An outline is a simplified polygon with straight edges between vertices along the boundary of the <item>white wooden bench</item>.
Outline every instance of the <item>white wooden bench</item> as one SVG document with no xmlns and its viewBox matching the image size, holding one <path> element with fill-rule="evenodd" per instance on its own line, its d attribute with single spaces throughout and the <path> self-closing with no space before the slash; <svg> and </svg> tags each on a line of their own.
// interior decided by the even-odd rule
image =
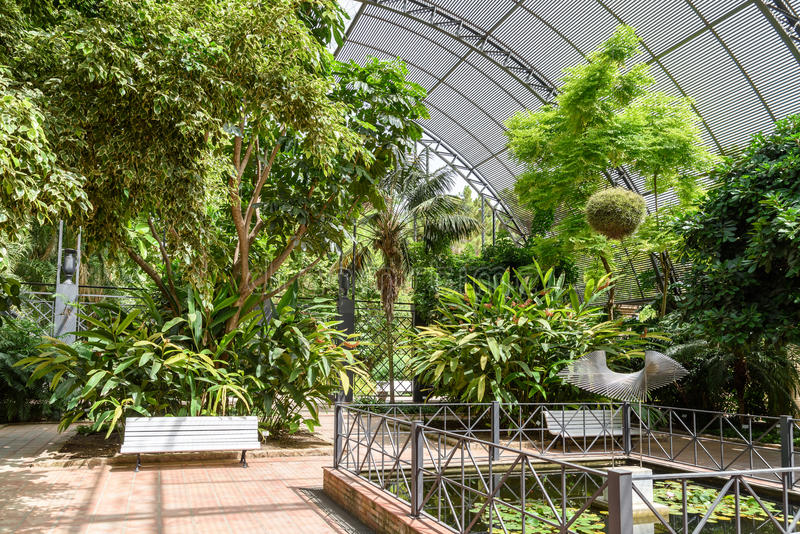
<svg viewBox="0 0 800 534">
<path fill-rule="evenodd" d="M 611 409 L 583 410 L 556 410 L 544 409 L 543 411 L 548 431 L 554 435 L 574 438 L 606 436 L 623 436 L 623 421 L 622 412 L 619 408 L 612 413 Z M 631 428 L 631 435 L 638 434 L 638 429 Z"/>
<path fill-rule="evenodd" d="M 202 416 L 200 417 L 134 417 L 126 419 L 124 439 L 120 452 L 124 454 L 137 454 L 136 472 L 141 465 L 141 454 L 146 453 L 214 451 L 223 450 L 242 450 L 240 464 L 246 468 L 246 451 L 260 448 L 258 433 L 258 418 L 254 416 Z"/>
</svg>

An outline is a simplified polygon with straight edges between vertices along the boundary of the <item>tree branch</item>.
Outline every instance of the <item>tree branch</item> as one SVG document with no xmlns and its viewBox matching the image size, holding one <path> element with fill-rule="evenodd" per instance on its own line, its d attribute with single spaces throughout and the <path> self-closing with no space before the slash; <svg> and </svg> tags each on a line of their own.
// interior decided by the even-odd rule
<svg viewBox="0 0 800 534">
<path fill-rule="evenodd" d="M 307 225 L 301 225 L 290 239 L 283 251 L 275 258 L 270 263 L 264 273 L 253 282 L 253 288 L 258 287 L 265 284 L 277 271 L 286 260 L 294 249 L 299 243 L 301 238 L 307 231 Z"/>
<path fill-rule="evenodd" d="M 310 264 L 306 267 L 299 271 L 294 275 L 289 278 L 286 282 L 277 288 L 265 294 L 261 299 L 262 302 L 267 299 L 272 297 L 288 288 L 294 281 L 305 274 L 314 267 L 322 260 L 322 256 L 320 256 Z"/>
<path fill-rule="evenodd" d="M 241 184 L 242 178 L 245 171 L 254 148 L 254 140 L 251 140 L 246 150 L 244 157 L 241 162 L 237 167 L 237 177 L 236 181 L 237 185 L 237 189 Z M 240 142 L 240 147 L 241 145 L 241 139 Z"/>
<path fill-rule="evenodd" d="M 180 313 L 177 308 L 177 304 L 164 284 L 162 279 L 158 274 L 155 269 L 133 250 L 129 245 L 125 244 L 124 248 L 128 255 L 136 264 L 140 266 L 145 273 L 155 282 L 159 289 L 166 298 L 170 306 L 170 309 L 177 315 Z"/>
<path fill-rule="evenodd" d="M 181 305 L 174 284 L 174 276 L 172 268 L 171 261 L 167 252 L 165 244 L 163 240 L 159 239 L 158 235 L 152 216 L 148 217 L 148 223 L 151 233 L 158 244 L 161 255 L 164 262 L 167 276 L 167 280 L 169 284 L 169 288 L 172 294 L 172 297 L 177 306 L 179 315 L 181 312 Z"/>
<path fill-rule="evenodd" d="M 267 162 L 261 172 L 257 174 L 257 179 L 254 190 L 248 205 L 245 216 L 245 227 L 249 229 L 256 203 L 259 201 L 261 191 L 271 171 L 275 159 L 280 148 L 280 143 L 277 139 L 275 145 L 269 154 Z"/>
</svg>

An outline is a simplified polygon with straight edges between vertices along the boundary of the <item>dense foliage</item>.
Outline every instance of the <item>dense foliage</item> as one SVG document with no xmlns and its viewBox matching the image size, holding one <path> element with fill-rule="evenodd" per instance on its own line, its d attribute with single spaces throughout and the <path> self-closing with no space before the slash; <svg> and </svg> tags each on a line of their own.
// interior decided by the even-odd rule
<svg viewBox="0 0 800 534">
<path fill-rule="evenodd" d="M 421 328 L 415 343 L 421 350 L 413 365 L 424 382 L 434 386 L 436 393 L 467 402 L 480 402 L 487 398 L 505 402 L 558 401 L 565 394 L 574 400 L 575 390 L 562 385 L 557 373 L 566 363 L 591 351 L 600 349 L 629 358 L 635 355 L 638 346 L 659 339 L 657 335 L 643 335 L 625 330 L 618 321 L 602 321 L 603 309 L 597 306 L 597 300 L 603 296 L 608 280 L 588 281 L 581 299 L 573 286 L 565 284 L 563 275 L 557 278 L 553 276 L 553 269 L 542 272 L 536 263 L 537 276 L 527 277 L 506 272 L 495 288 L 490 288 L 476 280 L 466 285 L 464 293 L 443 289 L 441 295 L 443 318 L 432 326 Z"/>
<path fill-rule="evenodd" d="M 418 245 L 412 244 L 410 251 L 414 268 L 414 287 L 413 300 L 418 325 L 427 325 L 440 318 L 438 297 L 441 290 L 447 288 L 454 290 L 461 289 L 474 278 L 488 286 L 495 286 L 506 271 L 510 270 L 536 276 L 534 262 L 538 262 L 542 269 L 554 268 L 556 277 L 564 275 L 566 284 L 573 284 L 577 281 L 578 273 L 575 263 L 568 257 L 560 256 L 549 240 L 541 236 L 534 235 L 521 245 L 515 243 L 508 237 L 497 239 L 495 243 L 487 244 L 477 255 L 468 250 L 459 254 L 454 253 L 450 250 L 438 251 L 429 251 Z"/>
<path fill-rule="evenodd" d="M 59 417 L 62 404 L 57 402 L 50 403 L 51 394 L 46 381 L 29 382 L 31 371 L 17 367 L 16 363 L 25 358 L 38 354 L 38 346 L 42 341 L 42 334 L 36 324 L 21 318 L 7 319 L 0 326 L 0 423 L 39 420 L 49 420 Z"/>
<path fill-rule="evenodd" d="M 699 121 L 688 98 L 679 98 L 649 90 L 654 82 L 647 63 L 631 63 L 639 52 L 639 40 L 631 27 L 620 26 L 611 38 L 588 56 L 589 61 L 567 70 L 555 105 L 546 105 L 535 111 L 518 112 L 506 122 L 511 153 L 526 167 L 514 186 L 520 200 L 535 212 L 560 213 L 549 240 L 562 257 L 595 257 L 601 264 L 594 268 L 595 272 L 615 273 L 615 250 L 605 237 L 591 232 L 584 215 L 584 206 L 590 196 L 610 183 L 616 185 L 622 182 L 621 173 L 633 171 L 644 177 L 648 189 L 653 192 L 658 207 L 658 193 L 674 187 L 681 201 L 691 202 L 697 190 L 696 174 L 705 168 L 710 158 L 700 139 Z M 635 249 L 645 254 L 665 252 L 664 233 L 655 231 Z M 666 256 L 661 254 L 662 272 L 669 267 Z M 614 309 L 611 301 L 607 311 L 613 316 Z M 666 283 L 661 289 L 666 294 Z"/>
<path fill-rule="evenodd" d="M 0 112 L 4 125 L 0 148 L 4 182 L 2 219 L 8 224 L 24 225 L 27 216 L 64 217 L 83 228 L 83 240 L 92 250 L 122 251 L 156 285 L 175 314 L 183 312 L 179 289 L 187 280 L 202 291 L 207 305 L 213 287 L 207 273 L 225 273 L 235 279 L 240 308 L 253 292 L 265 299 L 282 292 L 305 268 L 285 276 L 290 258 L 304 255 L 313 265 L 337 246 L 362 203 L 375 199 L 375 180 L 421 135 L 415 119 L 426 118 L 423 88 L 406 80 L 402 63 L 371 60 L 364 66 L 336 63 L 324 45 L 341 37 L 343 12 L 333 0 L 276 0 L 263 5 L 244 0 L 143 2 L 30 2 L 26 0 L 2 0 L 0 7 L 0 82 L 6 94 Z M 237 328 L 239 313 L 228 318 L 227 331 Z"/>
<path fill-rule="evenodd" d="M 257 414 L 262 427 L 273 432 L 296 431 L 302 422 L 311 427 L 318 423 L 317 405 L 343 383 L 347 387 L 346 370 L 359 371 L 351 352 L 337 343 L 341 335 L 329 321 L 315 319 L 313 310 L 298 311 L 294 292 L 288 292 L 267 318 L 259 308 L 248 313 L 241 327 L 223 336 L 214 343 L 209 341 L 215 330 L 224 329 L 225 319 L 234 311 L 235 293 L 223 287 L 218 293 L 211 311 L 206 312 L 194 306 L 195 295 L 189 295 L 186 315 L 172 317 L 143 294 L 142 301 L 146 306 L 127 311 L 111 303 L 88 306 L 82 317 L 91 327 L 80 335 L 82 339 L 71 346 L 54 339 L 43 352 L 20 360 L 16 365 L 32 370 L 31 383 L 49 375 L 54 400 L 67 403 L 61 429 L 85 418 L 91 420 L 95 429 L 106 428 L 109 435 L 126 416 L 247 414 Z M 301 415 L 302 409 L 308 409 L 309 415 Z"/>
<path fill-rule="evenodd" d="M 639 41 L 632 28 L 621 26 L 610 39 L 589 56 L 590 61 L 568 70 L 555 106 L 546 106 L 534 112 L 519 112 L 508 121 L 509 146 L 516 157 L 528 166 L 515 186 L 521 199 L 534 208 L 545 210 L 576 201 L 580 207 L 590 195 L 608 182 L 607 170 L 627 164 L 648 177 L 672 177 L 677 181 L 681 170 L 689 168 L 704 157 L 705 152 L 700 143 L 698 129 L 690 101 L 647 91 L 653 81 L 647 63 L 639 63 L 626 69 L 626 65 L 639 51 Z M 686 178 L 686 186 L 691 187 L 695 179 Z"/>
<path fill-rule="evenodd" d="M 737 159 L 726 162 L 714 172 L 719 185 L 712 189 L 695 214 L 684 223 L 682 229 L 686 244 L 685 251 L 693 265 L 688 276 L 684 308 L 687 318 L 699 325 L 704 337 L 716 349 L 730 354 L 725 367 L 735 376 L 734 384 L 740 408 L 744 408 L 747 383 L 755 378 L 755 368 L 761 365 L 760 354 L 784 350 L 787 344 L 800 340 L 800 188 L 800 117 L 795 116 L 777 123 L 774 134 L 756 135 L 747 150 Z"/>
</svg>

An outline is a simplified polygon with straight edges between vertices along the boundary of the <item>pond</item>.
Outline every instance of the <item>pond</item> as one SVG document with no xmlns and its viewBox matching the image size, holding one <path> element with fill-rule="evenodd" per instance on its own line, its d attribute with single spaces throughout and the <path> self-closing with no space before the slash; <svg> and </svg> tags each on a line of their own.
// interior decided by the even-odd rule
<svg viewBox="0 0 800 534">
<path fill-rule="evenodd" d="M 522 533 L 522 517 L 518 512 L 500 504 L 492 515 L 490 529 L 488 509 L 481 511 L 485 500 L 480 494 L 458 486 L 462 479 L 466 487 L 486 493 L 485 482 L 476 474 L 462 474 L 459 470 L 448 477 L 452 482 L 444 481 L 425 504 L 424 511 L 440 521 L 452 527 L 471 524 L 476 515 L 480 514 L 471 532 L 477 534 L 499 534 L 504 532 L 499 523 L 498 514 L 510 534 Z M 518 470 L 506 480 L 500 492 L 500 500 L 519 506 L 523 486 L 526 494 L 526 509 L 541 517 L 555 521 L 555 516 L 541 488 L 545 488 L 556 509 L 560 514 L 562 477 L 560 470 L 537 471 L 541 486 L 534 476 L 525 476 L 524 485 Z M 567 516 L 572 517 L 602 484 L 602 477 L 575 470 L 567 470 L 564 482 L 567 495 Z M 779 530 L 756 500 L 742 489 L 740 497 L 741 533 L 779 534 Z M 654 481 L 653 500 L 669 509 L 669 521 L 672 528 L 680 534 L 683 530 L 682 503 L 682 489 L 680 481 Z M 697 526 L 719 495 L 719 487 L 691 482 L 687 485 L 687 503 L 690 533 Z M 737 532 L 735 516 L 735 498 L 731 489 L 716 508 L 702 532 L 710 534 L 733 534 Z M 593 503 L 575 522 L 570 528 L 582 534 L 599 534 L 607 531 L 608 512 Z M 661 534 L 669 531 L 659 522 L 653 518 L 648 520 L 635 519 L 634 534 Z M 534 517 L 526 517 L 525 534 L 546 534 L 558 532 L 558 528 Z M 780 503 L 754 488 L 765 505 L 780 522 L 783 518 Z M 387 490 L 408 501 L 406 488 L 392 483 Z M 434 482 L 427 477 L 424 486 L 424 495 L 428 494 Z M 797 513 L 798 506 L 791 506 L 791 514 Z M 493 475 L 498 483 L 502 477 L 501 473 Z"/>
</svg>

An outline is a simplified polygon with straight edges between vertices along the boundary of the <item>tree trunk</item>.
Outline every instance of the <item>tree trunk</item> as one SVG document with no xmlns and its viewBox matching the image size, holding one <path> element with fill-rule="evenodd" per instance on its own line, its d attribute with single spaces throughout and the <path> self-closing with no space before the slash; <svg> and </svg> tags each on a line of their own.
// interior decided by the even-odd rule
<svg viewBox="0 0 800 534">
<path fill-rule="evenodd" d="M 666 312 L 669 284 L 670 268 L 666 252 L 661 252 L 660 257 L 662 268 L 662 295 L 659 318 L 663 318 L 665 316 Z"/>
<path fill-rule="evenodd" d="M 742 415 L 746 413 L 745 399 L 746 387 L 748 380 L 747 360 L 742 351 L 734 351 L 734 358 L 733 369 L 734 373 L 733 380 L 734 389 L 736 394 L 738 412 Z"/>
<path fill-rule="evenodd" d="M 393 341 L 392 328 L 393 324 L 392 317 L 388 314 L 386 315 L 387 325 L 386 331 L 387 335 L 387 351 L 389 367 L 389 384 L 390 404 L 395 404 L 395 379 L 393 355 Z"/>
<path fill-rule="evenodd" d="M 615 291 L 615 284 L 609 280 L 610 286 L 608 294 L 607 311 L 610 320 L 614 320 L 614 313 Z M 612 274 L 611 268 L 606 258 L 601 254 L 600 258 L 605 270 L 608 275 Z"/>
</svg>

